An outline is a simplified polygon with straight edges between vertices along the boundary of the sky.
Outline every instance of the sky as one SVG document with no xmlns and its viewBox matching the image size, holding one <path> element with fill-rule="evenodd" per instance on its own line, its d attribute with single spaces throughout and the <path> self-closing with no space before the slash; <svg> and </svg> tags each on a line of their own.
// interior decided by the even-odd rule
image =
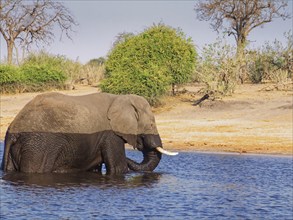
<svg viewBox="0 0 293 220">
<path fill-rule="evenodd" d="M 136 34 L 153 25 L 161 22 L 175 28 L 181 28 L 188 38 L 190 36 L 199 51 L 205 44 L 209 44 L 215 42 L 218 36 L 221 36 L 211 28 L 210 23 L 205 21 L 199 21 L 194 10 L 195 0 L 191 1 L 181 1 L 177 0 L 169 1 L 157 1 L 153 0 L 143 1 L 126 1 L 122 0 L 118 1 L 101 1 L 97 0 L 87 1 L 71 1 L 67 0 L 62 2 L 69 9 L 79 24 L 75 29 L 75 33 L 72 33 L 72 40 L 63 37 L 60 42 L 60 32 L 56 29 L 56 39 L 50 46 L 46 45 L 36 49 L 43 49 L 52 54 L 64 55 L 69 58 L 75 60 L 85 63 L 91 59 L 103 56 L 106 57 L 118 33 L 125 32 L 132 32 Z M 285 43 L 283 33 L 293 29 L 293 23 L 292 19 L 284 21 L 281 19 L 277 19 L 272 22 L 267 24 L 262 28 L 256 28 L 249 34 L 250 47 L 259 47 L 267 41 L 273 42 L 276 38 Z M 6 45 L 2 37 L 0 37 L 0 49 L 1 61 L 6 57 Z M 289 0 L 289 5 L 288 10 L 293 14 L 293 0 Z M 227 38 L 228 43 L 235 44 L 233 35 Z"/>
</svg>

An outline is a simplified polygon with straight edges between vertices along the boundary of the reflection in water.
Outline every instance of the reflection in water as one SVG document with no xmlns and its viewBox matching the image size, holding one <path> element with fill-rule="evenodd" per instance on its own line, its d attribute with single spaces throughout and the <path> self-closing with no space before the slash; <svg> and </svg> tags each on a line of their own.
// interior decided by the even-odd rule
<svg viewBox="0 0 293 220">
<path fill-rule="evenodd" d="M 53 173 L 43 174 L 31 174 L 12 172 L 4 175 L 2 180 L 8 181 L 17 185 L 31 185 L 47 187 L 54 187 L 58 188 L 65 187 L 93 186 L 98 186 L 102 188 L 113 187 L 129 188 L 140 187 L 149 187 L 159 181 L 161 174 L 153 172 L 151 173 L 131 173 L 124 175 L 113 175 L 113 176 L 87 172 L 85 173 L 54 174 Z"/>
</svg>

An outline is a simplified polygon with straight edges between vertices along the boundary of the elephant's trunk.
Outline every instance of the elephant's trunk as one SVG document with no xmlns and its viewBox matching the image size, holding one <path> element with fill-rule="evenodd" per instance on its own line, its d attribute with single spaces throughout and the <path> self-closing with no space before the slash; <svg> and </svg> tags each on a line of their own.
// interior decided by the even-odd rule
<svg viewBox="0 0 293 220">
<path fill-rule="evenodd" d="M 142 162 L 140 163 L 138 163 L 128 158 L 127 159 L 128 168 L 131 170 L 136 171 L 153 171 L 158 165 L 161 159 L 161 156 L 162 154 L 156 150 L 151 150 L 147 151 L 143 151 L 143 156 L 144 158 Z"/>
</svg>

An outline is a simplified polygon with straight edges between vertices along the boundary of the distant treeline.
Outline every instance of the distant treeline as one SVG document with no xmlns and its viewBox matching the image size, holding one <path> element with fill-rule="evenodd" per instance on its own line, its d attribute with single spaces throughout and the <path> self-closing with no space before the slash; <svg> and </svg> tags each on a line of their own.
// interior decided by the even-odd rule
<svg viewBox="0 0 293 220">
<path fill-rule="evenodd" d="M 127 33 L 119 34 L 115 43 L 106 58 L 93 59 L 84 65 L 76 61 L 70 60 L 63 56 L 51 55 L 43 51 L 36 54 L 31 54 L 18 66 L 0 64 L 0 77 L 1 93 L 9 93 L 39 91 L 54 89 L 72 88 L 77 83 L 85 83 L 91 85 L 99 85 L 102 91 L 121 94 L 134 93 L 146 97 L 152 104 L 156 104 L 158 99 L 166 93 L 174 94 L 178 86 L 190 82 L 197 82 L 206 85 L 204 90 L 206 94 L 228 95 L 233 93 L 237 85 L 241 83 L 260 83 L 267 82 L 282 83 L 292 80 L 293 74 L 293 52 L 292 33 L 288 32 L 284 35 L 287 41 L 284 46 L 280 41 L 268 42 L 258 49 L 246 49 L 243 56 L 237 56 L 236 48 L 226 43 L 224 39 L 218 39 L 215 43 L 207 45 L 200 49 L 196 49 L 191 39 L 186 37 L 182 31 L 162 24 L 150 26 L 139 34 Z"/>
<path fill-rule="evenodd" d="M 82 83 L 91 85 L 97 82 L 103 77 L 104 71 L 104 58 L 90 60 L 87 64 L 83 65 L 79 62 L 70 60 L 63 56 L 57 56 L 41 51 L 39 54 L 31 53 L 19 66 L 0 64 L 0 77 L 1 93 L 15 93 L 28 92 L 43 91 L 55 89 L 72 89 L 76 83 Z"/>
</svg>

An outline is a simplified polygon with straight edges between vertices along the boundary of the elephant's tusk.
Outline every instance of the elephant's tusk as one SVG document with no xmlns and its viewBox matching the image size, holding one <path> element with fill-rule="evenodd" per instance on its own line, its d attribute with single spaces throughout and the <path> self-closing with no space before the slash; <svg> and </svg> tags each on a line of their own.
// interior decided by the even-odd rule
<svg viewBox="0 0 293 220">
<path fill-rule="evenodd" d="M 170 156 L 174 156 L 178 155 L 178 152 L 172 152 L 165 150 L 161 147 L 156 147 L 156 150 L 163 154 L 169 155 Z"/>
</svg>

